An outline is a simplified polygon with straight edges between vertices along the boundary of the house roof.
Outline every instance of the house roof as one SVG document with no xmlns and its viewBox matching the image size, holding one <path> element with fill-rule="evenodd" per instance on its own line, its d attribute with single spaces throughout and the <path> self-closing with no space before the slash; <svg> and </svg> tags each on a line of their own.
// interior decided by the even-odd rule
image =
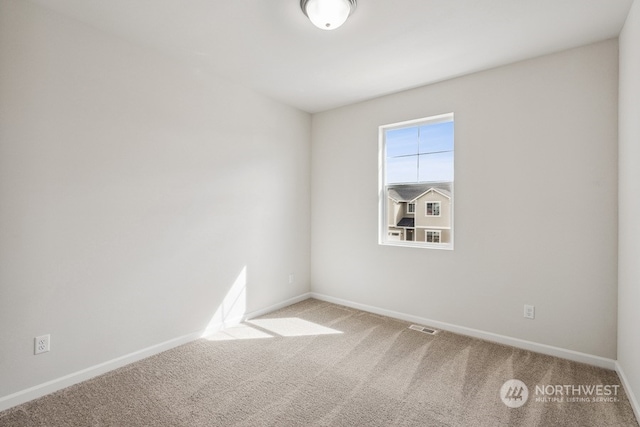
<svg viewBox="0 0 640 427">
<path fill-rule="evenodd" d="M 452 183 L 448 182 L 429 182 L 431 183 L 413 184 L 407 184 L 388 186 L 388 194 L 390 198 L 397 202 L 411 202 L 430 190 L 433 189 L 450 198 L 451 196 Z"/>
<path fill-rule="evenodd" d="M 414 218 L 410 218 L 406 217 L 408 218 L 403 218 L 398 222 L 397 226 L 400 227 L 405 227 L 414 228 L 415 224 L 415 220 Z"/>
</svg>

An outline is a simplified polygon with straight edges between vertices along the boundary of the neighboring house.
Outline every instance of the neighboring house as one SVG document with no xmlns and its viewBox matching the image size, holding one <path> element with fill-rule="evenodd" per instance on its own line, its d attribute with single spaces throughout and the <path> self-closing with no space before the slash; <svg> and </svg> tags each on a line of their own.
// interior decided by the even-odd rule
<svg viewBox="0 0 640 427">
<path fill-rule="evenodd" d="M 452 202 L 451 193 L 452 183 L 440 182 L 438 183 L 412 184 L 392 186 L 388 188 L 388 236 L 389 240 L 412 241 L 435 243 L 451 243 L 451 206 Z"/>
</svg>

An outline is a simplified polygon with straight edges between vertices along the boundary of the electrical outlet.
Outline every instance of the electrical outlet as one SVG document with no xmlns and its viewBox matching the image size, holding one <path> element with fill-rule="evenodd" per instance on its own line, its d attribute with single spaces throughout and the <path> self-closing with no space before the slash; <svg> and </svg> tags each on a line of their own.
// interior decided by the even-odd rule
<svg viewBox="0 0 640 427">
<path fill-rule="evenodd" d="M 293 284 L 294 282 L 294 274 L 289 274 L 289 284 Z"/>
<path fill-rule="evenodd" d="M 535 319 L 535 307 L 532 305 L 524 305 L 524 317 L 528 319 Z"/>
<path fill-rule="evenodd" d="M 50 336 L 48 333 L 47 335 L 39 336 L 35 338 L 34 354 L 39 354 L 44 353 L 50 351 Z"/>
</svg>

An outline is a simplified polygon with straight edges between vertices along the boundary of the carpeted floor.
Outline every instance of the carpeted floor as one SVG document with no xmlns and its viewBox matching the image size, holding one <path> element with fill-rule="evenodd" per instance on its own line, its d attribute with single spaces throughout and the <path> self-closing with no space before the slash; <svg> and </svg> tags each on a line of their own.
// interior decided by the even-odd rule
<svg viewBox="0 0 640 427">
<path fill-rule="evenodd" d="M 638 426 L 615 372 L 445 332 L 430 335 L 410 329 L 408 323 L 328 303 L 310 299 L 217 334 L 168 351 L 42 398 L 0 413 L 0 426 L 165 426 L 188 427 L 213 426 L 608 426 Z M 517 408 L 506 407 L 499 392 L 506 380 L 519 379 L 527 386 L 529 394 L 525 404 Z M 601 401 L 592 401 L 599 396 L 555 394 L 541 396 L 539 388 L 554 392 L 557 385 L 601 386 Z M 544 397 L 563 401 L 536 401 Z M 613 393 L 604 397 L 604 389 Z M 569 401 L 579 397 L 583 401 Z"/>
</svg>

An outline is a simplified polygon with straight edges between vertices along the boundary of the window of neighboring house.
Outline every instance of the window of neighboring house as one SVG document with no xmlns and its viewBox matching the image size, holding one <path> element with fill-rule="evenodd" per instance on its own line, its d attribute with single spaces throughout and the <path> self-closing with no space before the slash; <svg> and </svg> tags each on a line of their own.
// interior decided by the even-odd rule
<svg viewBox="0 0 640 427">
<path fill-rule="evenodd" d="M 441 239 L 441 231 L 436 230 L 436 231 L 431 230 L 427 230 L 425 233 L 426 242 L 431 243 L 440 243 Z"/>
<path fill-rule="evenodd" d="M 387 245 L 449 249 L 453 249 L 454 163 L 454 114 L 450 113 L 405 122 L 379 126 L 379 243 Z M 390 228 L 404 228 L 415 230 L 413 234 L 407 233 L 393 240 L 389 234 Z M 404 211 L 397 208 L 397 204 L 406 204 Z"/>
<path fill-rule="evenodd" d="M 428 216 L 440 216 L 440 202 L 426 202 L 425 205 L 425 215 Z"/>
</svg>

